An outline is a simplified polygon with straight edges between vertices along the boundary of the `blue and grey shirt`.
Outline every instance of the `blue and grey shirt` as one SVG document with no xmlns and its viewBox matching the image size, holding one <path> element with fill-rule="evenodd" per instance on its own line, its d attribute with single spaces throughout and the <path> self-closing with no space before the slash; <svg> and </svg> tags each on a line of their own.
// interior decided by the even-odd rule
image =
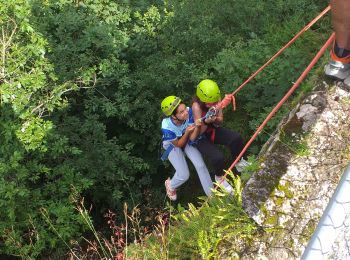
<svg viewBox="0 0 350 260">
<path fill-rule="evenodd" d="M 163 118 L 161 128 L 163 136 L 162 137 L 163 143 L 163 147 L 166 149 L 172 141 L 173 141 L 181 137 L 184 133 L 186 128 L 190 125 L 194 124 L 194 120 L 192 110 L 191 108 L 187 107 L 188 113 L 189 114 L 188 119 L 184 121 L 182 125 L 176 125 L 173 121 L 171 117 Z"/>
</svg>

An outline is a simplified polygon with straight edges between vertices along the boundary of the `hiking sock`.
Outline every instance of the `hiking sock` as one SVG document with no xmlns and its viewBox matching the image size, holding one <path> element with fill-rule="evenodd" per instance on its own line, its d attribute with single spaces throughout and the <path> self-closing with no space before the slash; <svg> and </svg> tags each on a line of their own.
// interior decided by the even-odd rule
<svg viewBox="0 0 350 260">
<path fill-rule="evenodd" d="M 346 56 L 350 55 L 350 50 L 346 49 L 339 48 L 339 47 L 335 41 L 334 49 L 334 53 L 335 53 L 337 57 L 342 58 L 346 57 Z"/>
</svg>

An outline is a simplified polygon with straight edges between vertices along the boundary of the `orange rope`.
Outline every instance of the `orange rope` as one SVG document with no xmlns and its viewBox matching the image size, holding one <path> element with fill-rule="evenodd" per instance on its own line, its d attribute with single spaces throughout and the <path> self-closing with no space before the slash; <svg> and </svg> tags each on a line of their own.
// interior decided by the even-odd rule
<svg viewBox="0 0 350 260">
<path fill-rule="evenodd" d="M 278 56 L 288 47 L 303 33 L 305 32 L 314 24 L 324 15 L 331 9 L 330 5 L 326 8 L 315 18 L 307 25 L 300 31 L 284 46 L 274 55 L 262 66 L 254 73 L 231 94 L 234 95 L 239 91 L 250 81 L 267 66 Z"/>
<path fill-rule="evenodd" d="M 332 43 L 333 42 L 335 37 L 335 33 L 332 33 L 328 40 L 326 42 L 313 59 L 304 71 L 286 94 L 281 100 L 269 114 L 258 128 L 254 134 L 244 147 L 241 152 L 236 159 L 227 170 L 228 171 L 232 170 L 233 168 L 243 155 L 246 151 L 250 145 L 262 130 L 267 123 L 284 103 L 291 95 L 296 89 L 309 72 L 317 62 L 326 50 Z M 227 174 L 227 171 L 224 176 L 225 178 Z"/>
<path fill-rule="evenodd" d="M 215 107 L 218 108 L 223 108 L 230 104 L 232 99 L 233 106 L 233 110 L 236 110 L 235 95 L 249 82 L 254 78 L 278 56 L 288 47 L 298 38 L 299 38 L 301 34 L 305 32 L 313 25 L 331 9 L 331 6 L 329 5 L 316 17 L 300 31 L 285 45 L 274 55 L 263 65 L 256 71 L 245 81 L 233 92 L 230 94 L 225 95 L 225 98 Z"/>
</svg>

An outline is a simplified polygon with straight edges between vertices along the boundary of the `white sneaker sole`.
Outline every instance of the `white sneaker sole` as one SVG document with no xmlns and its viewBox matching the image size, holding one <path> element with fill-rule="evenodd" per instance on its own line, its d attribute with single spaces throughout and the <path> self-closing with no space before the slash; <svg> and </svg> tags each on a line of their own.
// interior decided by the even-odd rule
<svg viewBox="0 0 350 260">
<path fill-rule="evenodd" d="M 242 172 L 244 169 L 246 167 L 252 164 L 242 158 L 235 166 L 238 172 Z"/>
<path fill-rule="evenodd" d="M 234 190 L 234 189 L 226 180 L 220 181 L 222 180 L 218 179 L 215 177 L 216 184 L 219 186 L 220 186 L 225 189 L 226 192 L 230 194 L 233 194 Z"/>
<path fill-rule="evenodd" d="M 173 195 L 169 194 L 171 193 L 167 191 L 170 190 L 170 182 L 171 181 L 167 180 L 165 182 L 166 193 L 168 198 L 172 201 L 176 201 L 177 199 L 177 194 Z"/>
<path fill-rule="evenodd" d="M 344 84 L 348 86 L 349 88 L 350 86 L 350 76 L 349 76 L 344 80 Z"/>
<path fill-rule="evenodd" d="M 350 76 L 350 64 L 343 64 L 339 62 L 331 62 L 333 63 L 326 64 L 324 70 L 326 75 L 333 78 L 341 80 L 343 80 L 348 77 Z"/>
</svg>

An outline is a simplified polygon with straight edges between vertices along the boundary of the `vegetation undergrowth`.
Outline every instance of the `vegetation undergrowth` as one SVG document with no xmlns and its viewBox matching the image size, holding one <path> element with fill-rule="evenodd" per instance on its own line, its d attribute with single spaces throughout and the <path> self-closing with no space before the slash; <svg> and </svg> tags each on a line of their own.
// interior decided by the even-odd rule
<svg viewBox="0 0 350 260">
<path fill-rule="evenodd" d="M 311 0 L 269 0 L 265 1 L 247 0 L 228 1 L 224 0 L 163 1 L 159 0 L 123 1 L 105 0 L 30 0 L 7 0 L 0 3 L 0 141 L 0 254 L 15 255 L 24 258 L 63 258 L 66 245 L 61 241 L 75 241 L 86 235 L 86 225 L 70 201 L 72 184 L 88 204 L 95 205 L 89 213 L 97 231 L 101 229 L 104 214 L 110 209 L 116 212 L 124 212 L 124 202 L 132 208 L 140 204 L 140 216 L 153 216 L 152 210 L 163 207 L 165 172 L 171 175 L 172 167 L 163 167 L 157 152 L 160 139 L 160 101 L 167 95 L 179 95 L 189 106 L 196 86 L 204 78 L 211 78 L 217 81 L 223 93 L 230 93 L 247 78 L 327 5 L 329 1 Z M 238 132 L 247 140 L 266 115 L 286 91 L 314 54 L 330 31 L 329 18 L 314 26 L 236 96 L 238 109 L 235 113 L 225 110 L 225 126 Z M 262 132 L 249 151 L 255 155 L 269 136 Z M 267 132 L 273 132 L 283 113 L 279 112 L 267 126 Z M 125 214 L 116 214 L 116 224 L 123 220 Z"/>
<path fill-rule="evenodd" d="M 252 175 L 252 174 L 256 172 L 260 169 L 262 160 L 262 158 L 260 158 L 258 159 L 255 155 L 251 155 L 249 156 L 248 156 L 247 160 L 249 163 L 250 164 L 245 167 L 244 167 L 242 172 L 241 173 L 241 177 L 240 177 L 243 184 L 244 185 L 246 184 Z"/>
<path fill-rule="evenodd" d="M 140 210 L 136 207 L 129 211 L 125 203 L 124 208 L 124 223 L 118 226 L 115 222 L 115 213 L 110 211 L 106 215 L 111 232 L 109 237 L 96 231 L 83 201 L 77 203 L 77 209 L 94 236 L 93 240 L 85 239 L 87 247 L 76 246 L 69 249 L 71 258 L 84 259 L 94 257 L 102 259 L 219 259 L 223 257 L 238 258 L 257 231 L 256 223 L 244 212 L 242 205 L 242 183 L 240 178 L 229 172 L 227 176 L 229 182 L 234 186 L 234 194 L 229 194 L 219 189 L 213 191 L 213 195 L 208 199 L 202 199 L 199 208 L 189 202 L 187 210 L 180 206 L 175 209 L 170 203 L 164 212 L 158 214 L 156 224 L 150 229 L 141 225 Z"/>
<path fill-rule="evenodd" d="M 295 155 L 302 157 L 306 156 L 310 154 L 310 150 L 307 143 L 308 134 L 296 134 L 294 133 L 290 135 L 287 135 L 283 130 L 281 133 L 280 140 L 279 140 L 286 148 L 291 150 Z"/>
</svg>

